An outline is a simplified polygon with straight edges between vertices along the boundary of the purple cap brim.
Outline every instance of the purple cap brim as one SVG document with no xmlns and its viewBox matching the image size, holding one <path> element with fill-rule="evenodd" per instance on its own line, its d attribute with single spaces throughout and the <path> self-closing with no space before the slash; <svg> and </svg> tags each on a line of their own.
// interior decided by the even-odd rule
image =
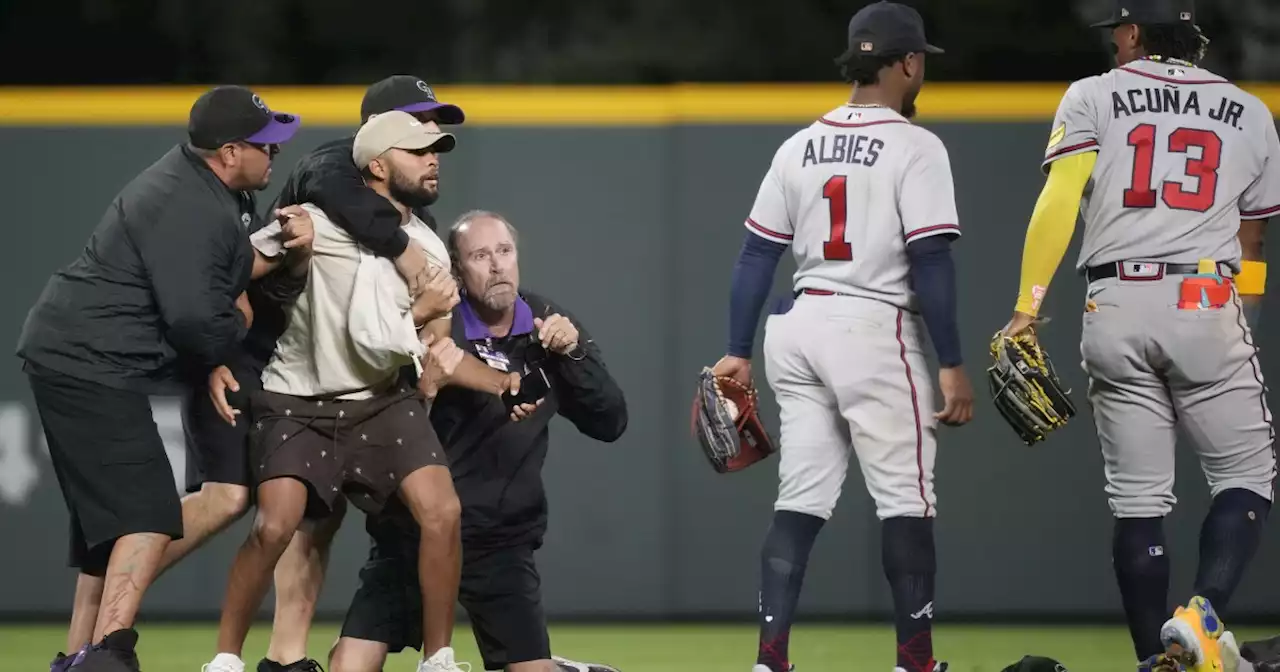
<svg viewBox="0 0 1280 672">
<path fill-rule="evenodd" d="M 294 136 L 300 126 L 300 116 L 278 113 L 273 113 L 271 121 L 263 128 L 249 137 L 245 138 L 245 142 L 257 144 L 279 144 L 287 142 Z"/>
<path fill-rule="evenodd" d="M 415 103 L 395 108 L 401 111 L 408 112 L 418 112 L 435 111 L 439 117 L 441 123 L 450 124 L 462 124 L 466 118 L 461 108 L 454 105 L 438 102 L 426 101 L 424 102 Z"/>
</svg>

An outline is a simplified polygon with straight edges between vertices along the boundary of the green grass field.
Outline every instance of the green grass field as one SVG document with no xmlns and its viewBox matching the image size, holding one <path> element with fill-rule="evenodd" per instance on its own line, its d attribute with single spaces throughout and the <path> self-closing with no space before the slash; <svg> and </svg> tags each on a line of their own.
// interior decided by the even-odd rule
<svg viewBox="0 0 1280 672">
<path fill-rule="evenodd" d="M 755 629 L 748 625 L 561 625 L 552 627 L 553 651 L 571 658 L 607 662 L 626 672 L 749 672 L 754 661 Z M 1120 627 L 1020 627 L 941 624 L 935 629 L 935 648 L 954 672 L 997 672 L 1027 653 L 1051 656 L 1063 662 L 1073 672 L 1132 672 L 1131 651 L 1126 631 Z M 891 672 L 893 665 L 893 636 L 891 628 L 877 626 L 801 625 L 793 631 L 791 651 L 799 672 Z M 146 622 L 141 627 L 140 653 L 144 672 L 196 672 L 212 657 L 216 631 L 214 624 L 179 625 Z M 63 643 L 64 632 L 61 626 L 9 626 L 0 626 L 0 672 L 42 672 Z M 462 661 L 470 661 L 475 672 L 482 669 L 468 625 L 460 623 L 454 642 Z M 334 624 L 321 624 L 313 630 L 310 642 L 311 655 L 322 662 L 337 630 Z M 252 665 L 265 651 L 268 627 L 258 624 L 251 633 L 245 653 Z M 414 652 L 393 656 L 386 668 L 386 672 L 413 672 L 416 662 Z M 1274 635 L 1279 628 L 1241 628 L 1236 634 L 1248 639 Z"/>
</svg>

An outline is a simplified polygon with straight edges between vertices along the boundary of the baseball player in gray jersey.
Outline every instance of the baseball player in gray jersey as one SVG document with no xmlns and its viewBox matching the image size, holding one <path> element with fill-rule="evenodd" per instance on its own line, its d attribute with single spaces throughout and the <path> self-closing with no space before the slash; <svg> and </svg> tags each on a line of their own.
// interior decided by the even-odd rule
<svg viewBox="0 0 1280 672">
<path fill-rule="evenodd" d="M 811 548 L 841 495 L 854 456 L 881 523 L 882 561 L 895 612 L 895 672 L 945 672 L 948 663 L 935 660 L 932 637 L 936 567 L 933 522 L 938 512 L 933 480 L 939 425 L 963 425 L 972 417 L 972 389 L 964 369 L 956 318 L 955 268 L 950 246 L 961 236 L 948 151 L 936 135 L 911 122 L 928 59 L 943 52 L 926 41 L 922 18 L 916 10 L 898 3 L 878 2 L 864 7 L 849 20 L 847 50 L 837 61 L 853 90 L 850 98 L 783 142 L 775 153 L 744 224 L 747 233 L 732 277 L 729 348 L 712 372 L 750 384 L 754 332 L 780 258 L 789 248 L 797 263 L 793 305 L 767 316 L 763 351 L 766 377 L 779 405 L 781 429 L 778 495 L 773 519 L 761 551 L 758 651 L 754 672 L 790 671 L 789 636 Z M 925 360 L 926 332 L 938 357 L 937 387 L 933 386 Z"/>
<path fill-rule="evenodd" d="M 1207 44 L 1194 21 L 1193 0 L 1121 0 L 1111 19 L 1094 25 L 1111 29 L 1118 68 L 1071 84 L 1057 111 L 1043 165 L 1049 176 L 1027 233 L 1019 298 L 1007 335 L 1031 330 L 1048 285 L 1070 241 L 1079 210 L 1086 225 L 1077 270 L 1088 278 L 1081 351 L 1114 516 L 1113 563 L 1140 669 L 1219 670 L 1222 625 L 1213 611 L 1225 609 L 1255 551 L 1271 504 L 1276 467 L 1272 422 L 1255 348 L 1240 296 L 1243 286 L 1259 287 L 1258 264 L 1242 263 L 1242 220 L 1255 224 L 1280 213 L 1280 143 L 1272 114 L 1260 100 L 1196 64 Z M 1176 430 L 1193 440 L 1214 499 L 1200 534 L 1200 561 L 1191 600 L 1171 617 L 1167 599 L 1171 560 L 1165 550 L 1162 519 L 1172 510 Z"/>
</svg>

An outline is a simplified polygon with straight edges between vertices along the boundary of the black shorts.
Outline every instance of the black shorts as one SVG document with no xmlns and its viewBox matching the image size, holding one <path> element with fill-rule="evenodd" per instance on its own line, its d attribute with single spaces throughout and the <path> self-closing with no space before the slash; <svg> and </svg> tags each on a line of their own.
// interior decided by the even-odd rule
<svg viewBox="0 0 1280 672">
<path fill-rule="evenodd" d="M 464 540 L 464 555 L 459 595 L 459 601 L 468 615 L 486 670 L 499 670 L 509 664 L 550 658 L 550 645 L 540 591 L 540 579 L 534 560 L 534 548 L 528 545 L 468 552 Z M 344 621 L 341 636 L 385 643 L 392 654 L 407 648 L 422 649 L 422 604 L 417 572 L 418 540 L 416 525 L 407 512 L 398 512 L 391 521 L 389 513 L 369 517 L 368 529 L 373 537 L 369 558 L 360 572 L 360 582 Z"/>
<path fill-rule="evenodd" d="M 205 385 L 197 385 L 187 389 L 182 398 L 182 420 L 187 451 L 186 474 L 186 492 L 197 492 L 205 482 L 250 486 L 248 446 L 249 428 L 252 422 L 250 395 L 261 388 L 260 371 L 248 365 L 230 367 L 239 387 L 239 391 L 227 393 L 228 404 L 241 412 L 235 426 L 230 425 L 217 414 Z"/>
<path fill-rule="evenodd" d="M 336 500 L 344 495 L 365 513 L 376 513 L 396 497 L 404 477 L 426 466 L 447 466 L 448 459 L 432 427 L 423 395 L 414 388 L 407 387 L 365 400 L 316 400 L 264 391 L 252 394 L 253 420 L 250 436 L 250 456 L 255 484 L 279 477 L 293 477 L 309 486 L 308 518 L 325 517 L 332 511 Z"/>
<path fill-rule="evenodd" d="M 100 575 L 105 569 L 116 539 L 129 534 L 158 532 L 180 540 L 183 531 L 181 507 L 171 465 L 155 423 L 148 395 L 120 390 L 43 369 L 27 368 L 28 377 L 48 445 L 50 457 L 71 518 L 70 565 L 87 574 Z"/>
</svg>

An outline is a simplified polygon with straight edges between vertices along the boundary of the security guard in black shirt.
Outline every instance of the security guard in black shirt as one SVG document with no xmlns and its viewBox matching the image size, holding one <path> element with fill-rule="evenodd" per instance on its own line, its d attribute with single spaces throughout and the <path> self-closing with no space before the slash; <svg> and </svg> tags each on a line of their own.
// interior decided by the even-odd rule
<svg viewBox="0 0 1280 672">
<path fill-rule="evenodd" d="M 626 429 L 627 413 L 624 395 L 604 365 L 600 350 L 574 316 L 542 296 L 520 291 L 515 229 L 503 218 L 491 212 L 475 211 L 460 217 L 446 239 L 464 295 L 453 316 L 453 341 L 500 371 L 522 373 L 519 394 L 500 397 L 445 384 L 432 404 L 431 420 L 446 450 L 462 508 L 463 565 L 459 601 L 467 611 L 487 670 L 607 672 L 615 668 L 597 664 L 578 663 L 551 655 L 534 553 L 541 545 L 547 522 L 547 502 L 540 474 L 548 449 L 549 423 L 559 413 L 583 433 L 599 441 L 615 442 Z M 419 594 L 417 588 L 417 525 L 403 508 L 368 518 L 367 527 L 374 543 L 330 662 L 330 672 L 378 672 L 388 653 L 421 646 Z"/>
<path fill-rule="evenodd" d="M 112 201 L 79 257 L 53 275 L 27 317 L 18 346 L 48 442 L 50 456 L 71 516 L 71 564 L 80 569 L 74 625 L 94 620 L 92 614 L 78 612 L 101 605 L 91 637 L 73 630 L 68 639 L 72 653 L 87 639 L 84 667 L 110 662 L 136 671 L 134 620 L 145 591 L 155 577 L 169 542 L 184 537 L 183 517 L 166 452 L 153 420 L 149 395 L 180 393 L 232 357 L 245 333 L 246 321 L 235 302 L 250 282 L 255 260 L 245 230 L 255 217 L 252 192 L 266 188 L 278 145 L 292 139 L 300 124 L 298 117 L 271 111 L 259 96 L 241 86 L 220 86 L 203 93 L 191 108 L 187 138 L 130 181 Z M 68 667 L 74 656 L 58 656 L 50 669 Z"/>
</svg>

